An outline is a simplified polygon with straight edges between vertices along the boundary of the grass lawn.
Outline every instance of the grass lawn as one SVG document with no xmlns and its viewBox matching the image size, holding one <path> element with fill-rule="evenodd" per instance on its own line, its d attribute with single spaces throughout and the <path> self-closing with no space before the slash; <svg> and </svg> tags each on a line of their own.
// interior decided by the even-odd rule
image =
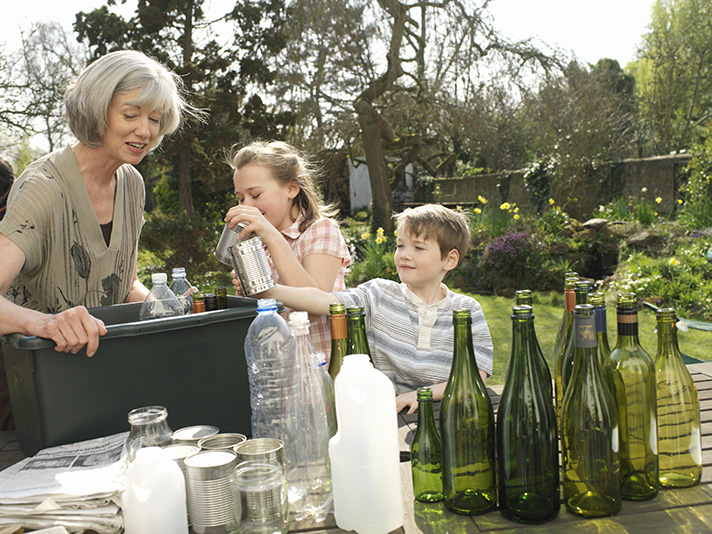
<svg viewBox="0 0 712 534">
<path fill-rule="evenodd" d="M 488 381 L 489 385 L 503 384 L 504 372 L 511 354 L 511 308 L 514 304 L 514 299 L 501 297 L 476 295 L 472 295 L 481 305 L 488 323 L 494 346 L 494 374 Z M 535 327 L 539 343 L 553 375 L 554 371 L 554 342 L 563 313 L 563 295 L 555 293 L 544 295 L 535 293 L 534 305 Z M 681 352 L 690 356 L 704 360 L 712 360 L 712 333 L 691 329 L 687 332 L 678 332 L 678 340 Z M 639 336 L 642 347 L 654 358 L 657 351 L 657 335 L 654 331 L 656 322 L 654 312 L 644 308 L 639 314 Z M 609 305 L 607 309 L 608 336 L 610 347 L 614 349 L 617 333 L 615 306 Z"/>
</svg>

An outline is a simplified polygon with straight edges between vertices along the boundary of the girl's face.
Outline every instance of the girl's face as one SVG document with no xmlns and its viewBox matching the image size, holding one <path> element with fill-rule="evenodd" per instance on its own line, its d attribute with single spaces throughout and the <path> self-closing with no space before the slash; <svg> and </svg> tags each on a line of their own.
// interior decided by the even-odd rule
<svg viewBox="0 0 712 534">
<path fill-rule="evenodd" d="M 294 181 L 284 184 L 278 181 L 269 168 L 258 164 L 247 164 L 235 172 L 233 178 L 235 189 L 235 193 L 241 205 L 249 206 L 257 208 L 269 222 L 279 230 L 284 230 L 293 224 L 292 208 L 294 199 L 300 190 L 298 184 Z"/>
</svg>

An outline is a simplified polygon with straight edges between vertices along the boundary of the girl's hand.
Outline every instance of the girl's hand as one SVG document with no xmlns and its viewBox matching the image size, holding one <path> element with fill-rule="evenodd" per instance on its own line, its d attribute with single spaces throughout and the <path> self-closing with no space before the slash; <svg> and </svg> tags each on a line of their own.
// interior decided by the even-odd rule
<svg viewBox="0 0 712 534">
<path fill-rule="evenodd" d="M 268 244 L 270 237 L 279 236 L 279 232 L 264 216 L 256 207 L 242 205 L 238 205 L 229 209 L 224 219 L 230 228 L 234 228 L 238 222 L 246 223 L 245 227 L 237 238 L 241 239 L 252 233 L 260 237 L 265 244 Z"/>
<path fill-rule="evenodd" d="M 243 295 L 241 284 L 234 270 L 232 270 L 230 274 L 231 274 L 232 280 L 232 284 L 235 289 L 235 293 L 238 297 Z"/>
</svg>

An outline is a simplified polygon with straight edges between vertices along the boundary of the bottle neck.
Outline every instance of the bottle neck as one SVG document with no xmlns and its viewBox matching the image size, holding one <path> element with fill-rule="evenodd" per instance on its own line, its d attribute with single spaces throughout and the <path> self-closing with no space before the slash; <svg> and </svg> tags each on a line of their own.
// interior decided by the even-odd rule
<svg viewBox="0 0 712 534">
<path fill-rule="evenodd" d="M 462 378 L 478 374 L 472 342 L 471 329 L 471 319 L 466 319 L 456 318 L 454 322 L 454 341 L 453 368 L 453 373 L 457 378 Z"/>
<path fill-rule="evenodd" d="M 565 310 L 568 312 L 573 312 L 576 302 L 576 297 L 575 293 L 573 289 L 565 289 Z"/>
<path fill-rule="evenodd" d="M 658 342 L 658 356 L 665 354 L 669 357 L 675 354 L 680 354 L 677 337 L 677 328 L 674 321 L 659 321 L 657 322 Z"/>
<path fill-rule="evenodd" d="M 433 402 L 432 397 L 425 399 L 421 399 L 419 396 L 418 401 L 418 429 L 424 429 L 428 428 L 435 423 L 434 417 Z"/>
<path fill-rule="evenodd" d="M 533 327 L 533 318 L 513 318 L 512 339 L 512 352 L 509 376 L 515 377 L 527 372 L 526 370 L 534 354 L 533 343 L 534 328 Z"/>
<path fill-rule="evenodd" d="M 348 336 L 348 330 L 347 323 L 345 315 L 330 315 L 331 338 L 335 340 L 340 339 L 346 339 Z"/>
<path fill-rule="evenodd" d="M 616 346 L 620 348 L 627 346 L 635 345 L 639 345 L 638 330 L 638 314 L 636 309 L 622 308 L 618 308 L 617 313 L 617 330 L 618 336 Z"/>
</svg>

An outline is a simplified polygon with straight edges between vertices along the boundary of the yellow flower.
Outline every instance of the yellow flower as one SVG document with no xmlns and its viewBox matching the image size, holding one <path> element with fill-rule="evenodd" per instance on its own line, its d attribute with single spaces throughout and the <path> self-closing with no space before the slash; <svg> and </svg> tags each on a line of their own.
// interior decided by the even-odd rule
<svg viewBox="0 0 712 534">
<path fill-rule="evenodd" d="M 394 230 L 394 236 L 397 237 L 398 235 L 397 230 Z"/>
<path fill-rule="evenodd" d="M 675 259 L 677 258 L 671 257 L 668 262 L 670 266 L 675 266 L 679 264 L 679 260 Z"/>
<path fill-rule="evenodd" d="M 479 214 L 483 213 L 481 212 L 483 211 L 479 208 L 474 208 L 474 213 Z"/>
<path fill-rule="evenodd" d="M 455 209 L 457 210 L 455 211 L 462 211 L 463 209 L 464 208 L 460 205 L 457 205 Z"/>
<path fill-rule="evenodd" d="M 662 202 L 662 198 L 661 197 L 657 197 L 655 200 L 656 203 L 659 204 Z"/>
<path fill-rule="evenodd" d="M 641 192 L 646 193 L 647 193 L 648 190 L 647 187 L 643 187 L 642 189 L 641 187 Z"/>
<path fill-rule="evenodd" d="M 658 216 L 659 215 L 658 212 L 654 212 L 654 216 Z"/>
<path fill-rule="evenodd" d="M 366 240 L 370 238 L 370 233 L 368 232 L 363 232 L 361 235 L 361 239 L 364 240 Z"/>
<path fill-rule="evenodd" d="M 508 210 L 510 209 L 510 205 L 508 202 L 504 202 L 504 203 L 500 205 L 500 209 L 503 210 Z"/>
<path fill-rule="evenodd" d="M 682 199 L 678 199 L 677 202 L 680 206 L 681 205 L 683 204 L 683 200 Z"/>
<path fill-rule="evenodd" d="M 555 200 L 552 198 L 549 199 L 549 204 L 552 205 L 556 204 L 555 203 Z"/>
<path fill-rule="evenodd" d="M 485 204 L 487 203 L 487 199 L 484 197 L 480 195 L 478 195 L 478 201 L 483 204 Z"/>
<path fill-rule="evenodd" d="M 383 237 L 384 235 L 384 231 L 382 227 L 379 227 L 377 230 L 377 237 Z"/>
<path fill-rule="evenodd" d="M 519 207 L 516 207 L 514 210 L 515 213 L 518 213 L 519 211 Z"/>
<path fill-rule="evenodd" d="M 520 219 L 520 215 L 515 213 L 516 214 L 512 217 L 516 220 L 519 220 Z"/>
<path fill-rule="evenodd" d="M 375 240 L 376 243 L 379 244 L 385 243 L 388 240 L 382 235 L 378 235 Z"/>
</svg>

